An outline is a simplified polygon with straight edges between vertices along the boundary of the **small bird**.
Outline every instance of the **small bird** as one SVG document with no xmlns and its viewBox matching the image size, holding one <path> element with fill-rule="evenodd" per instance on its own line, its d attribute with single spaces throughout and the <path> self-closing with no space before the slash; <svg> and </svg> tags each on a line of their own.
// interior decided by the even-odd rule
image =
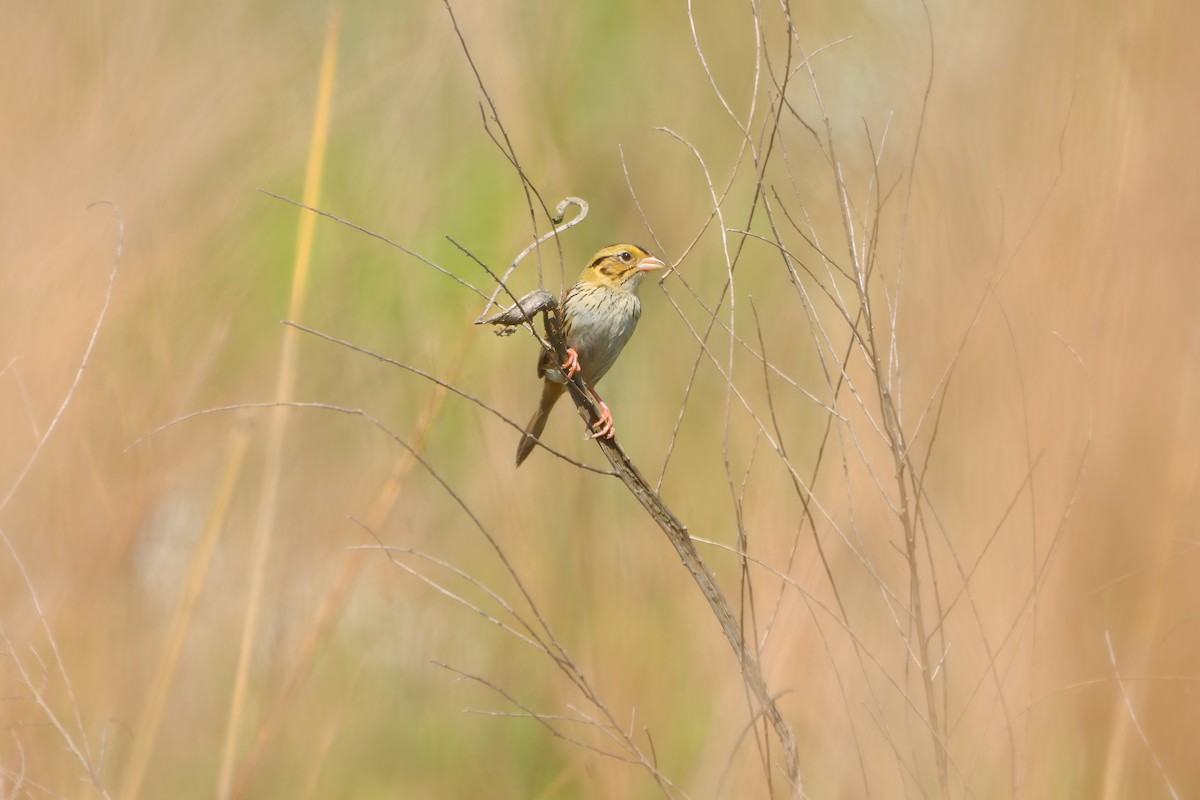
<svg viewBox="0 0 1200 800">
<path fill-rule="evenodd" d="M 636 327 L 641 311 L 638 289 L 647 272 L 663 269 L 667 264 L 637 245 L 617 244 L 605 248 L 596 253 L 575 284 L 565 292 L 560 302 L 560 314 L 567 351 L 567 361 L 561 365 L 557 364 L 552 352 L 542 351 L 538 362 L 537 375 L 545 380 L 540 402 L 519 443 L 516 456 L 517 467 L 527 458 L 544 429 L 553 406 L 566 390 L 565 383 L 579 373 L 602 410 L 601 418 L 595 423 L 589 438 L 613 438 L 614 426 L 610 410 L 594 389 L 595 384 L 608 372 Z"/>
</svg>

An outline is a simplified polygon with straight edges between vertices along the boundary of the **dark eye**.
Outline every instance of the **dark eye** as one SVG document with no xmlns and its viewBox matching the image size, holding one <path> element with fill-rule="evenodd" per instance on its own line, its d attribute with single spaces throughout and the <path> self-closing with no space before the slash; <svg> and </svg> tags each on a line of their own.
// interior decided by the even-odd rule
<svg viewBox="0 0 1200 800">
<path fill-rule="evenodd" d="M 618 257 L 622 262 L 627 264 L 632 262 L 633 258 L 632 254 L 628 251 L 623 251 L 618 254 Z"/>
</svg>

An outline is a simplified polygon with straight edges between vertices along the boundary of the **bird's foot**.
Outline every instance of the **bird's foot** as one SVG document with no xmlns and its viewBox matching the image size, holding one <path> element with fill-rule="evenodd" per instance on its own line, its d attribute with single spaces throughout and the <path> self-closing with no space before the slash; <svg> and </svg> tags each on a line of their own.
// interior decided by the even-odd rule
<svg viewBox="0 0 1200 800">
<path fill-rule="evenodd" d="M 581 369 L 579 362 L 578 355 L 574 348 L 567 348 L 567 361 L 561 365 L 561 369 L 566 370 L 566 379 L 571 380 Z"/>
<path fill-rule="evenodd" d="M 587 438 L 593 439 L 604 438 L 611 439 L 614 437 L 615 429 L 613 418 L 610 409 L 603 401 L 599 401 L 601 412 L 600 419 L 592 425 L 593 431 Z"/>
</svg>

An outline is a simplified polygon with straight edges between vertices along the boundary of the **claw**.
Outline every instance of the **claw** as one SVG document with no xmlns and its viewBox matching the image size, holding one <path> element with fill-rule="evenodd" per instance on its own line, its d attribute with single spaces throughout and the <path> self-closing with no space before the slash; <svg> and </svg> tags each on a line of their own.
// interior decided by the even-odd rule
<svg viewBox="0 0 1200 800">
<path fill-rule="evenodd" d="M 571 380 L 580 370 L 578 355 L 574 348 L 567 348 L 567 361 L 561 365 L 562 369 L 566 370 L 566 379 Z"/>
<path fill-rule="evenodd" d="M 598 401 L 602 412 L 599 420 L 593 424 L 593 433 L 589 434 L 588 438 L 593 439 L 603 438 L 612 439 L 615 432 L 614 422 L 609 407 L 602 401 Z"/>
</svg>

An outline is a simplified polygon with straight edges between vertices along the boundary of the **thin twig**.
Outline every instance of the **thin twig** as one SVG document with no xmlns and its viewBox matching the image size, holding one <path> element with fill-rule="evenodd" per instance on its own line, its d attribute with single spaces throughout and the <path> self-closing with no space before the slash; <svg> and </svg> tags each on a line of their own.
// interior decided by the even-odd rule
<svg viewBox="0 0 1200 800">
<path fill-rule="evenodd" d="M 88 209 L 101 205 L 110 206 L 116 219 L 118 236 L 103 302 L 92 328 L 90 336 L 72 382 L 45 432 L 38 438 L 37 443 L 6 493 L 0 501 L 0 511 L 5 508 L 24 482 L 47 443 L 57 429 L 66 411 L 71 404 L 90 360 L 109 309 L 114 290 L 115 282 L 123 254 L 125 225 L 120 209 L 112 201 L 102 200 L 89 204 Z"/>
<path fill-rule="evenodd" d="M 1132 701 L 1126 689 L 1118 668 L 1110 632 L 1105 630 L 1105 641 L 1109 660 L 1116 683 L 1119 689 L 1127 710 L 1129 718 L 1142 742 L 1145 746 L 1166 786 L 1169 794 L 1175 800 L 1179 800 L 1180 796 L 1174 787 L 1163 765 L 1140 723 L 1134 709 Z"/>
</svg>

